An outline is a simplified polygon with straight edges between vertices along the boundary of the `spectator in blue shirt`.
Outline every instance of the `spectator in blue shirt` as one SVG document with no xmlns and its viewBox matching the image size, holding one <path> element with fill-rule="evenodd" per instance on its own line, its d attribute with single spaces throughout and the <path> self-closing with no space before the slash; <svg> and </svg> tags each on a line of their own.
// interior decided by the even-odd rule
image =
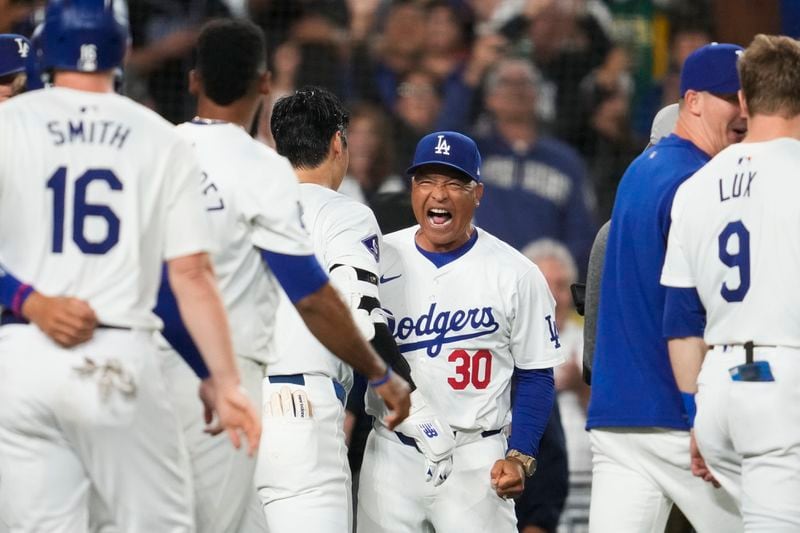
<svg viewBox="0 0 800 533">
<path fill-rule="evenodd" d="M 593 200 L 587 181 L 585 164 L 577 152 L 562 142 L 542 134 L 537 125 L 536 105 L 539 76 L 530 61 L 519 59 L 504 59 L 489 73 L 486 83 L 486 106 L 491 118 L 486 132 L 475 137 L 483 158 L 483 180 L 486 192 L 481 209 L 476 212 L 478 225 L 518 249 L 539 238 L 548 237 L 565 243 L 576 260 L 580 270 L 584 273 L 589 252 L 596 230 L 592 209 Z"/>
</svg>

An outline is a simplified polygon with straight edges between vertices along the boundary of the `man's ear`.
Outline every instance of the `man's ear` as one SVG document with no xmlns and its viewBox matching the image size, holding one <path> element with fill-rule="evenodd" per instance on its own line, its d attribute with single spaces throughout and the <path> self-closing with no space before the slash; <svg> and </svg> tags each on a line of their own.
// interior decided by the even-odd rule
<svg viewBox="0 0 800 533">
<path fill-rule="evenodd" d="M 692 90 L 688 90 L 684 96 L 684 102 L 685 106 L 691 114 L 698 116 L 701 114 L 703 96 L 700 92 Z"/>
<path fill-rule="evenodd" d="M 266 71 L 260 75 L 258 83 L 259 85 L 259 93 L 266 97 L 271 91 L 271 71 Z"/>
<path fill-rule="evenodd" d="M 484 191 L 484 186 L 482 183 L 478 182 L 475 187 L 475 197 L 476 207 L 480 205 L 480 201 L 483 195 Z"/>
<path fill-rule="evenodd" d="M 189 93 L 195 97 L 199 95 L 200 87 L 200 82 L 199 75 L 195 69 L 191 69 L 188 74 L 189 80 Z"/>
<path fill-rule="evenodd" d="M 342 135 L 342 132 L 337 130 L 332 137 L 330 143 L 329 150 L 329 154 L 333 157 L 340 157 L 346 149 L 345 141 Z"/>
</svg>

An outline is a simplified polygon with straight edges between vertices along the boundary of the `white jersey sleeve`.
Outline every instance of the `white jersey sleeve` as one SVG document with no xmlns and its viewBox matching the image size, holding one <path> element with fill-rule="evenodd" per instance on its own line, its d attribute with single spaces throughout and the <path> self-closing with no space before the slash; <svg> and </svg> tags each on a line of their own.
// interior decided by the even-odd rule
<svg viewBox="0 0 800 533">
<path fill-rule="evenodd" d="M 244 129 L 233 123 L 194 121 L 175 128 L 194 148 L 202 171 L 201 190 L 214 241 L 217 248 L 212 258 L 219 286 L 232 328 L 233 344 L 238 355 L 265 362 L 274 357 L 273 336 L 276 309 L 282 290 L 264 262 L 258 248 L 291 255 L 307 255 L 312 253 L 309 237 L 303 228 L 299 217 L 297 180 L 287 160 L 265 145 L 252 139 Z"/>
<path fill-rule="evenodd" d="M 688 288 L 695 287 L 696 282 L 690 266 L 683 242 L 685 229 L 685 219 L 681 214 L 686 200 L 685 189 L 679 189 L 674 198 L 671 214 L 672 222 L 669 233 L 666 254 L 661 276 L 661 284 L 669 287 Z"/>
<path fill-rule="evenodd" d="M 302 212 L 297 178 L 288 160 L 274 153 L 269 167 L 265 167 L 263 176 L 251 174 L 242 178 L 249 181 L 240 190 L 245 193 L 238 198 L 238 202 L 244 214 L 251 222 L 253 228 L 252 237 L 253 244 L 259 248 L 273 252 L 289 255 L 311 255 L 313 251 L 309 236 L 302 223 Z"/>
<path fill-rule="evenodd" d="M 164 255 L 164 259 L 168 260 L 205 251 L 211 252 L 215 251 L 210 235 L 208 215 L 203 208 L 202 196 L 199 188 L 201 173 L 192 149 L 188 143 L 181 139 L 174 145 L 168 158 L 167 174 L 173 177 L 166 192 L 168 196 Z"/>
<path fill-rule="evenodd" d="M 369 208 L 340 195 L 337 201 L 328 203 L 324 208 L 327 213 L 322 213 L 329 225 L 325 232 L 327 240 L 327 244 L 322 255 L 324 265 L 328 271 L 336 264 L 342 264 L 367 270 L 377 276 L 382 236 L 373 213 Z"/>
<path fill-rule="evenodd" d="M 540 270 L 535 266 L 519 278 L 517 290 L 512 299 L 515 317 L 511 320 L 510 351 L 514 360 L 514 366 L 521 369 L 540 369 L 553 367 L 563 362 L 563 357 L 558 351 L 558 334 L 555 323 L 555 301 Z"/>
<path fill-rule="evenodd" d="M 300 185 L 303 210 L 303 219 L 310 232 L 315 254 L 321 265 L 329 272 L 336 264 L 352 268 L 338 268 L 331 274 L 331 283 L 342 295 L 352 312 L 357 309 L 362 295 L 371 290 L 377 297 L 377 285 L 357 279 L 355 268 L 370 272 L 377 284 L 381 236 L 374 217 L 370 209 L 334 191 L 315 184 L 304 183 Z M 308 373 L 325 375 L 337 380 L 349 389 L 352 382 L 352 369 L 332 354 L 310 333 L 293 305 L 283 294 L 276 316 L 276 359 L 268 363 L 268 374 L 273 375 Z"/>
</svg>

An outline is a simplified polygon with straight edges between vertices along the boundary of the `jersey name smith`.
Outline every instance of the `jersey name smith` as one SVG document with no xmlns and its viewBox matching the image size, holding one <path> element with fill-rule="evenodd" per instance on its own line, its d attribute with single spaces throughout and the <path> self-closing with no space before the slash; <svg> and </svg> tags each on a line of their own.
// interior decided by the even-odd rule
<svg viewBox="0 0 800 533">
<path fill-rule="evenodd" d="M 77 143 L 103 145 L 122 149 L 131 131 L 130 126 L 110 120 L 96 120 L 71 119 L 67 120 L 55 120 L 47 123 L 47 129 L 54 146 Z"/>
</svg>

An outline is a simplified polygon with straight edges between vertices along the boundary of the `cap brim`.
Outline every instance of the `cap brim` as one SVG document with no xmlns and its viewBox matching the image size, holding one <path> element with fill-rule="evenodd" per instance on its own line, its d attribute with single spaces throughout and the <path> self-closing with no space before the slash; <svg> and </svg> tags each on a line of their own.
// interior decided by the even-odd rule
<svg viewBox="0 0 800 533">
<path fill-rule="evenodd" d="M 0 76 L 8 76 L 8 75 L 21 73 L 26 71 L 26 70 L 25 66 L 22 66 L 22 67 L 4 71 L 0 71 Z"/>
<path fill-rule="evenodd" d="M 427 165 L 439 165 L 449 167 L 457 170 L 468 178 L 479 183 L 480 179 L 476 176 L 468 172 L 461 167 L 457 165 L 451 163 L 445 162 L 438 160 L 430 160 L 428 161 L 420 162 L 413 165 L 406 170 L 406 175 L 411 176 L 420 168 Z"/>
</svg>

